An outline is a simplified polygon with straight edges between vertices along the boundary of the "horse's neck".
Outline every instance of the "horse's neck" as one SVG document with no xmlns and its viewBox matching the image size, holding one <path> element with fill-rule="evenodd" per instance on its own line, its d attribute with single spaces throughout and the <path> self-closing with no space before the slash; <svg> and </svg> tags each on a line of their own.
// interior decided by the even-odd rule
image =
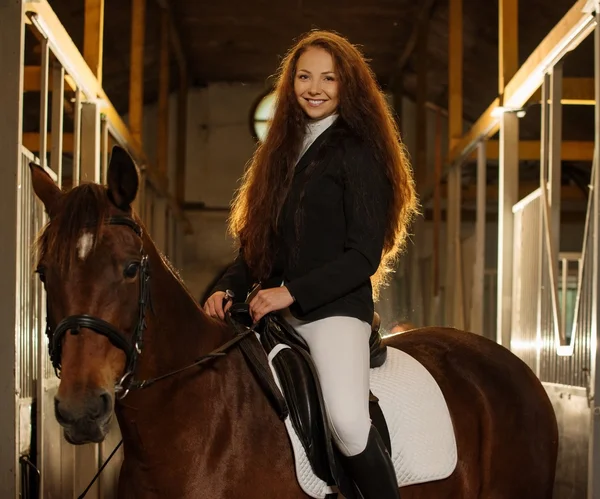
<svg viewBox="0 0 600 499">
<path fill-rule="evenodd" d="M 144 351 L 141 356 L 140 366 L 147 376 L 161 375 L 157 370 L 166 369 L 176 369 L 213 350 L 225 342 L 230 334 L 225 327 L 202 312 L 198 304 L 189 293 L 181 281 L 174 274 L 153 247 L 149 253 L 150 261 L 150 303 L 146 311 L 147 329 L 144 340 Z"/>
</svg>

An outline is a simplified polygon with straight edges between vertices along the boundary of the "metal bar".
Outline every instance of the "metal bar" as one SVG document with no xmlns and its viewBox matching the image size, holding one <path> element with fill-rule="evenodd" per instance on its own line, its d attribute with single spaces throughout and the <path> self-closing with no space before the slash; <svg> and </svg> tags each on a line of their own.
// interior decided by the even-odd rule
<svg viewBox="0 0 600 499">
<path fill-rule="evenodd" d="M 461 224 L 461 195 L 462 173 L 462 165 L 455 167 L 453 211 L 453 232 L 454 260 L 453 264 L 455 269 L 454 274 L 454 283 L 456 287 L 456 293 L 454 299 L 454 326 L 460 329 L 465 329 L 464 282 L 464 277 L 462 261 Z"/>
<path fill-rule="evenodd" d="M 433 256 L 433 296 L 438 298 L 440 291 L 440 247 L 441 225 L 441 189 L 442 155 L 442 123 L 439 110 L 436 115 L 435 150 L 434 188 L 434 209 Z M 434 323 L 440 318 L 436 315 Z"/>
<path fill-rule="evenodd" d="M 551 223 L 550 222 L 551 237 L 553 242 L 553 246 L 557 252 L 560 251 L 560 221 L 561 199 L 561 152 L 562 130 L 562 109 L 561 98 L 562 94 L 563 62 L 559 61 L 553 68 L 550 78 L 550 87 L 548 153 L 548 186 Z M 550 263 L 555 266 L 559 264 L 557 260 Z"/>
<path fill-rule="evenodd" d="M 23 101 L 24 25 L 23 20 L 24 9 L 22 0 L 0 2 L 0 58 L 3 78 L 0 96 L 0 108 L 2 112 L 0 123 L 0 150 L 2 154 L 2 166 L 0 170 L 0 197 L 4 205 L 0 213 L 0 239 L 2 243 L 2 258 L 0 262 L 0 320 L 4 334 L 0 334 L 0 351 L 2 355 L 0 366 L 0 398 L 2 405 L 0 416 L 0 489 L 2 498 L 10 499 L 19 497 L 18 470 L 18 394 L 17 390 L 20 373 L 17 352 L 19 341 L 19 332 L 17 328 L 18 278 L 16 261 L 20 251 L 17 225 L 20 177 L 22 129 L 23 125 L 22 105 Z"/>
<path fill-rule="evenodd" d="M 510 336 L 512 305 L 512 290 L 514 219 L 512 208 L 516 204 L 518 196 L 518 150 L 519 122 L 515 113 L 504 113 L 500 119 L 500 155 L 499 178 L 498 215 L 498 252 L 497 335 L 497 342 L 510 349 Z"/>
<path fill-rule="evenodd" d="M 56 172 L 59 186 L 62 186 L 62 167 L 63 145 L 63 135 L 64 129 L 63 125 L 64 117 L 64 69 L 59 61 L 53 64 L 53 77 L 54 87 L 52 97 L 52 133 L 51 138 L 52 142 L 51 157 L 51 169 Z"/>
<path fill-rule="evenodd" d="M 550 78 L 549 74 L 546 73 L 543 80 L 541 93 L 542 93 L 541 111 L 540 154 L 540 185 L 541 189 L 547 189 L 548 169 L 549 136 L 549 104 Z"/>
<path fill-rule="evenodd" d="M 555 248 L 553 239 L 551 236 L 550 217 L 550 208 L 549 201 L 546 189 L 542 188 L 541 191 L 542 214 L 544 231 L 544 242 L 546 246 L 546 254 L 550 280 L 552 308 L 555 334 L 558 340 L 558 345 L 562 346 L 566 345 L 565 335 L 563 330 L 561 330 L 561 311 L 559 310 L 557 270 L 558 254 L 557 249 Z"/>
<path fill-rule="evenodd" d="M 454 288 L 454 284 L 456 279 L 454 251 L 455 253 L 454 227 L 455 219 L 454 212 L 458 207 L 455 203 L 454 197 L 456 192 L 455 188 L 456 174 L 456 168 L 450 171 L 447 179 L 448 189 L 446 204 L 446 242 L 445 261 L 444 265 L 445 269 L 444 296 L 445 308 L 444 312 L 445 318 L 445 325 L 450 326 L 454 326 L 454 313 L 455 293 L 448 291 Z"/>
<path fill-rule="evenodd" d="M 480 334 L 484 334 L 483 318 L 484 298 L 485 260 L 485 233 L 486 211 L 486 144 L 483 140 L 478 147 L 477 180 L 477 199 L 475 233 L 475 260 L 473 274 L 473 281 L 471 301 L 471 310 L 469 330 Z"/>
<path fill-rule="evenodd" d="M 101 123 L 101 149 L 101 181 L 103 185 L 107 185 L 108 163 L 108 126 L 105 114 L 100 116 Z"/>
<path fill-rule="evenodd" d="M 600 337 L 599 317 L 600 311 L 600 281 L 599 277 L 600 229 L 600 176 L 598 170 L 598 166 L 600 159 L 600 2 L 595 1 L 596 20 L 597 20 L 594 37 L 595 96 L 596 103 L 595 108 L 595 156 L 592 192 L 593 198 L 592 239 L 592 267 L 593 271 L 592 280 L 591 363 L 590 383 L 591 413 L 588 465 L 588 480 L 587 495 L 588 499 L 596 498 L 600 493 L 600 474 L 597 470 L 600 459 L 600 401 L 596 395 L 600 384 L 600 369 L 598 365 L 600 358 L 598 350 Z"/>
<path fill-rule="evenodd" d="M 41 43 L 41 69 L 40 76 L 41 80 L 40 85 L 40 124 L 39 128 L 40 132 L 40 139 L 39 154 L 42 166 L 47 166 L 47 139 L 48 117 L 48 84 L 49 62 L 49 46 L 47 38 L 42 38 Z"/>
<path fill-rule="evenodd" d="M 560 258 L 561 266 L 561 291 L 562 289 L 561 298 L 561 330 L 566 333 L 566 320 L 567 290 L 568 268 L 569 260 L 565 258 Z"/>
<path fill-rule="evenodd" d="M 81 119 L 82 101 L 81 103 L 82 94 L 81 90 L 78 88 L 75 93 L 74 123 L 73 140 L 73 164 L 72 183 L 74 187 L 80 184 L 81 168 Z"/>
</svg>

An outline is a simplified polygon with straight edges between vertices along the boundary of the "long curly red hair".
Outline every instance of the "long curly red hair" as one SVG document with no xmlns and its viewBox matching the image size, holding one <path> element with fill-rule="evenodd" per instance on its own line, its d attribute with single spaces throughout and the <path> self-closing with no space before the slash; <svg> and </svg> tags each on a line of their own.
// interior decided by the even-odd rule
<svg viewBox="0 0 600 499">
<path fill-rule="evenodd" d="M 418 211 L 412 172 L 396 122 L 372 71 L 360 50 L 343 37 L 333 32 L 319 30 L 310 32 L 301 38 L 284 57 L 276 75 L 275 98 L 275 111 L 266 139 L 257 148 L 242 179 L 242 183 L 234 198 L 229 223 L 229 231 L 239 242 L 246 262 L 255 278 L 260 280 L 269 276 L 274 258 L 273 242 L 277 231 L 277 222 L 292 181 L 297 157 L 308 119 L 296 100 L 294 85 L 297 62 L 302 53 L 311 47 L 320 47 L 332 55 L 339 84 L 339 104 L 338 113 L 350 130 L 371 146 L 378 161 L 385 166 L 387 176 L 395 189 L 389 212 L 381 264 L 372 279 L 373 290 L 376 297 L 403 246 L 412 217 Z"/>
</svg>

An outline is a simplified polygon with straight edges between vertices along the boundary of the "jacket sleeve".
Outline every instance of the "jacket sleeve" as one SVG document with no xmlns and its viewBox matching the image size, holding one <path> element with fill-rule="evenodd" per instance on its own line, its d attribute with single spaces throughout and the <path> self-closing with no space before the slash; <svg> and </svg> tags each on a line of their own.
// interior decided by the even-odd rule
<svg viewBox="0 0 600 499">
<path fill-rule="evenodd" d="M 367 149 L 363 148 L 353 156 L 347 157 L 344 169 L 344 192 L 343 199 L 346 222 L 346 233 L 345 250 L 337 259 L 314 269 L 308 273 L 285 284 L 303 313 L 308 313 L 317 308 L 343 296 L 364 283 L 375 273 L 381 261 L 389 204 L 392 198 L 392 187 L 386 175 L 383 165 L 377 162 Z"/>
<path fill-rule="evenodd" d="M 243 257 L 242 250 L 240 249 L 234 261 L 214 287 L 210 294 L 220 291 L 232 290 L 235 294 L 234 301 L 236 302 L 245 300 L 248 291 L 251 285 L 251 274 L 247 265 Z"/>
</svg>

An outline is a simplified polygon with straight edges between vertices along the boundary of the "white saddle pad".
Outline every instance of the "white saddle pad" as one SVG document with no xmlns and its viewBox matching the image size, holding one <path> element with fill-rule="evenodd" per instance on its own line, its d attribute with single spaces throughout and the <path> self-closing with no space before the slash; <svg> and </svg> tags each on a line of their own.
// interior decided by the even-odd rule
<svg viewBox="0 0 600 499">
<path fill-rule="evenodd" d="M 397 349 L 387 347 L 387 361 L 382 367 L 371 369 L 370 383 L 373 394 L 379 398 L 379 403 L 388 425 L 392 450 L 392 459 L 400 487 L 447 478 L 455 469 L 457 461 L 457 449 L 453 425 L 445 399 L 437 383 L 426 368 L 413 357 Z M 284 422 L 291 440 L 299 484 L 306 494 L 316 499 L 321 499 L 332 492 L 328 485 L 314 474 L 302 445 L 288 416 Z M 281 387 L 271 361 L 287 346 L 277 345 L 269 354 L 269 362 L 277 383 Z"/>
</svg>

